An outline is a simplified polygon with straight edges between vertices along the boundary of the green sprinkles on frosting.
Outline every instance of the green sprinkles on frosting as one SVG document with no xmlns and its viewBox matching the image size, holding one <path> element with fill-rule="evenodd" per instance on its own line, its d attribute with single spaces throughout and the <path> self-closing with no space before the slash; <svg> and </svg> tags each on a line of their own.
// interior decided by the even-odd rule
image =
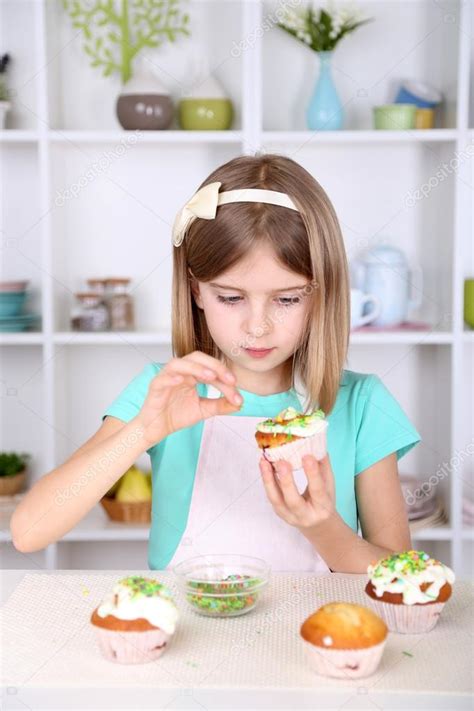
<svg viewBox="0 0 474 711">
<path fill-rule="evenodd" d="M 425 551 L 410 550 L 405 552 L 391 555 L 379 561 L 374 570 L 373 577 L 380 577 L 384 575 L 384 568 L 387 568 L 395 574 L 400 573 L 410 573 L 415 574 L 425 570 L 428 566 L 440 562 L 430 557 Z"/>
<path fill-rule="evenodd" d="M 134 597 L 143 596 L 149 597 L 158 596 L 166 597 L 172 599 L 172 595 L 170 590 L 165 585 L 154 579 L 135 575 L 124 578 L 118 583 L 129 588 L 130 588 Z"/>
<path fill-rule="evenodd" d="M 323 410 L 319 409 L 305 415 L 297 412 L 294 408 L 289 407 L 278 414 L 276 418 L 269 418 L 258 424 L 269 427 L 277 425 L 284 428 L 286 424 L 287 426 L 293 428 L 297 427 L 306 428 L 311 425 L 315 419 L 325 419 L 325 414 Z M 287 419 L 282 416 L 289 413 L 292 417 L 291 419 Z M 291 440 L 291 433 L 289 437 Z"/>
</svg>

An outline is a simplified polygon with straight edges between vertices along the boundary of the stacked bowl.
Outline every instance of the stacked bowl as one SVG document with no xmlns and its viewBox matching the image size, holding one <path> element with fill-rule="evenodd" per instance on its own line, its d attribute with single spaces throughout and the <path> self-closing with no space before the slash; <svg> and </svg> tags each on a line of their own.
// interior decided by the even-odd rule
<svg viewBox="0 0 474 711">
<path fill-rule="evenodd" d="M 28 294 L 26 288 L 29 281 L 4 281 L 0 283 L 0 332 L 14 332 L 26 330 L 38 319 L 38 315 L 30 313 L 23 313 L 24 304 Z"/>
</svg>

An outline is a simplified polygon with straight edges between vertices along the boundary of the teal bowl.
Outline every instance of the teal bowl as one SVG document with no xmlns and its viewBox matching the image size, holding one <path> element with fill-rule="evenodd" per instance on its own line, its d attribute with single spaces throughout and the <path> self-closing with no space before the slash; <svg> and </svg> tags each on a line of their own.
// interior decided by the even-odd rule
<svg viewBox="0 0 474 711">
<path fill-rule="evenodd" d="M 20 315 L 22 311 L 27 292 L 25 291 L 21 291 L 19 292 L 0 292 L 0 318 Z"/>
</svg>

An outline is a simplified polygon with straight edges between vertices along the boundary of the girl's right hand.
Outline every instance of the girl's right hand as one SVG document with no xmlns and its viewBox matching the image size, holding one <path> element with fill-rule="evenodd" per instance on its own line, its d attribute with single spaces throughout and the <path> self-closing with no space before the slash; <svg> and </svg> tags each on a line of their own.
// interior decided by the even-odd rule
<svg viewBox="0 0 474 711">
<path fill-rule="evenodd" d="M 146 441 L 152 446 L 168 435 L 180 429 L 191 426 L 201 420 L 217 415 L 232 414 L 239 410 L 242 404 L 242 399 L 235 385 L 236 378 L 221 361 L 200 351 L 195 351 L 183 357 L 171 359 L 151 382 L 146 399 L 136 419 L 143 428 Z M 195 387 L 198 382 L 211 383 L 223 393 L 223 398 L 201 398 Z M 234 401 L 237 396 L 239 401 Z"/>
</svg>

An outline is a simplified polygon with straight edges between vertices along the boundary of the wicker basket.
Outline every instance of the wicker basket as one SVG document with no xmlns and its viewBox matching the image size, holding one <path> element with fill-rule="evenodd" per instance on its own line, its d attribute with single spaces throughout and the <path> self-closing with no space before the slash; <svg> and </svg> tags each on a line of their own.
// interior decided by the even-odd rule
<svg viewBox="0 0 474 711">
<path fill-rule="evenodd" d="M 25 469 L 12 476 L 4 476 L 0 477 L 0 496 L 13 495 L 23 490 L 24 486 L 26 482 L 26 469 Z"/>
<path fill-rule="evenodd" d="M 111 520 L 126 523 L 151 523 L 151 500 L 139 502 L 121 502 L 112 497 L 103 497 L 100 502 Z"/>
</svg>

